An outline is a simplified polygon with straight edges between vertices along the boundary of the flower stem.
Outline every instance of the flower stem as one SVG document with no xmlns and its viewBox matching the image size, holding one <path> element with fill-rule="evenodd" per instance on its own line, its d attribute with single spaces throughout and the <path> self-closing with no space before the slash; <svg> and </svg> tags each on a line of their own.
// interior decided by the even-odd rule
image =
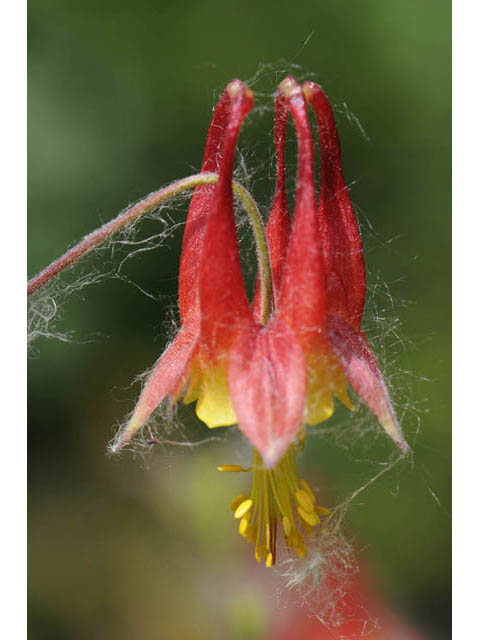
<svg viewBox="0 0 480 640">
<path fill-rule="evenodd" d="M 261 324 L 266 324 L 273 310 L 273 289 L 271 268 L 267 243 L 265 231 L 261 216 L 256 203 L 249 192 L 239 182 L 233 181 L 233 190 L 235 194 L 241 201 L 247 213 L 255 238 L 260 281 L 261 295 Z"/>
<path fill-rule="evenodd" d="M 67 267 L 76 262 L 89 251 L 106 240 L 120 230 L 139 219 L 143 215 L 181 192 L 203 184 L 215 184 L 218 180 L 217 174 L 203 172 L 179 180 L 150 194 L 122 212 L 115 218 L 86 236 L 77 244 L 27 282 L 27 296 L 36 291 Z M 244 206 L 254 233 L 258 255 L 262 297 L 262 322 L 266 322 L 271 312 L 273 296 L 272 291 L 272 281 L 265 233 L 261 217 L 257 206 L 251 194 L 240 184 L 234 181 L 233 190 Z"/>
</svg>

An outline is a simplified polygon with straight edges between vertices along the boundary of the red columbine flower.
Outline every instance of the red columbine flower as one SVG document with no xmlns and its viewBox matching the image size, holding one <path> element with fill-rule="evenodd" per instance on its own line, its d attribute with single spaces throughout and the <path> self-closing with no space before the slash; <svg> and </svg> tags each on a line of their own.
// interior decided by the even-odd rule
<svg viewBox="0 0 480 640">
<path fill-rule="evenodd" d="M 330 417 L 334 410 L 333 393 L 351 409 L 346 387 L 347 379 L 404 452 L 406 447 L 373 353 L 360 329 L 365 293 L 365 277 L 360 236 L 343 177 L 338 139 L 330 106 L 319 86 L 307 82 L 302 89 L 291 77 L 281 82 L 275 105 L 275 140 L 277 163 L 277 186 L 267 228 L 268 256 L 274 295 L 270 297 L 264 273 L 253 303 L 249 303 L 244 286 L 234 218 L 232 184 L 234 153 L 241 124 L 253 105 L 253 94 L 239 81 L 231 81 L 217 106 L 209 132 L 202 171 L 218 171 L 218 184 L 198 187 L 191 202 L 183 241 L 179 288 L 179 301 L 182 326 L 176 338 L 157 363 L 116 446 L 125 444 L 165 398 L 195 402 L 197 416 L 211 428 L 237 424 L 254 447 L 253 487 L 249 496 L 240 495 L 231 503 L 243 535 L 255 543 L 255 555 L 270 567 L 275 561 L 277 527 L 281 521 L 287 543 L 301 555 L 306 552 L 300 526 L 309 534 L 327 511 L 316 505 L 313 492 L 296 470 L 296 454 L 303 445 L 305 424 L 312 426 Z M 298 139 L 298 169 L 294 221 L 291 229 L 284 182 L 284 152 L 286 123 L 289 111 L 293 117 Z M 323 180 L 317 209 L 314 184 L 314 151 L 305 96 L 318 114 Z M 237 465 L 223 465 L 219 471 L 242 471 Z"/>
<path fill-rule="evenodd" d="M 312 602 L 310 606 L 308 596 L 302 606 L 287 606 L 272 615 L 270 628 L 266 636 L 267 640 L 366 640 L 426 640 L 426 636 L 389 608 L 378 593 L 373 590 L 366 571 L 361 567 L 359 572 L 353 572 L 343 581 L 339 580 L 338 572 L 327 566 L 323 586 L 326 591 L 325 596 L 329 606 L 324 608 L 326 615 L 321 616 L 315 607 L 315 597 L 319 594 L 312 592 Z M 335 594 L 333 599 L 330 594 Z"/>
</svg>

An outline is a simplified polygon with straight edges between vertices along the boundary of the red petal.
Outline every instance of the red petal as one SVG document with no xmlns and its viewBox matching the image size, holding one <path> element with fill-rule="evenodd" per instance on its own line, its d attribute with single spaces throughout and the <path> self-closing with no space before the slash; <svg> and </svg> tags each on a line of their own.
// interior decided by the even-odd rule
<svg viewBox="0 0 480 640">
<path fill-rule="evenodd" d="M 171 344 L 166 349 L 155 365 L 146 382 L 131 418 L 120 434 L 112 449 L 117 450 L 126 445 L 148 420 L 153 412 L 167 396 L 174 398 L 186 381 L 189 371 L 191 362 L 197 347 L 200 325 L 198 315 L 190 315 Z"/>
<path fill-rule="evenodd" d="M 373 352 L 365 336 L 342 319 L 338 317 L 328 316 L 328 336 L 332 347 L 342 367 L 346 377 L 351 386 L 375 415 L 383 428 L 394 441 L 404 454 L 410 449 L 404 439 L 402 432 L 395 415 L 387 389 Z"/>
<path fill-rule="evenodd" d="M 235 147 L 242 122 L 253 106 L 253 95 L 240 81 L 232 81 L 227 88 L 231 98 L 231 105 L 219 167 L 219 178 L 212 201 L 212 208 L 207 220 L 202 256 L 200 262 L 200 296 L 202 347 L 204 354 L 211 358 L 229 348 L 238 330 L 239 323 L 250 320 L 252 316 L 246 293 L 243 279 L 235 225 L 233 206 L 232 178 Z"/>
<path fill-rule="evenodd" d="M 275 142 L 277 169 L 277 179 L 275 193 L 266 229 L 267 238 L 275 299 L 277 299 L 283 274 L 285 263 L 291 227 L 285 184 L 285 177 L 284 156 L 286 127 L 288 116 L 288 108 L 283 94 L 278 94 L 275 103 Z M 260 308 L 261 302 L 259 282 L 257 277 L 257 285 L 254 300 L 254 307 L 256 319 L 260 317 Z"/>
<path fill-rule="evenodd" d="M 274 319 L 265 327 L 256 323 L 243 328 L 232 350 L 229 367 L 229 386 L 232 402 L 238 421 L 239 427 L 255 448 L 259 450 L 267 468 L 273 468 L 291 443 L 300 428 L 305 404 L 306 384 L 305 361 L 302 350 L 294 335 L 281 321 Z"/>
<path fill-rule="evenodd" d="M 294 120 L 298 138 L 298 164 L 297 187 L 293 229 L 289 245 L 278 307 L 280 316 L 295 332 L 305 346 L 323 331 L 326 323 L 325 279 L 316 208 L 313 172 L 313 145 L 305 100 L 300 88 L 292 78 L 286 78 L 279 87 L 285 96 Z"/>
<path fill-rule="evenodd" d="M 200 185 L 195 190 L 190 205 L 183 238 L 179 278 L 179 302 L 180 316 L 182 323 L 191 311 L 198 310 L 199 298 L 198 286 L 199 280 L 199 256 L 201 255 L 207 215 L 211 209 L 212 199 L 215 189 L 215 185 Z M 215 109 L 208 133 L 201 172 L 217 172 L 220 159 L 220 154 L 230 109 L 230 97 L 227 91 L 224 91 Z"/>
<path fill-rule="evenodd" d="M 341 156 L 341 150 L 332 109 L 326 96 L 320 87 L 312 82 L 305 82 L 303 86 L 304 94 L 315 110 L 320 141 L 321 165 L 321 186 L 319 208 L 320 228 L 327 282 L 328 314 L 339 315 L 355 327 L 360 328 L 365 299 L 365 270 L 361 238 L 357 222 L 343 174 Z"/>
</svg>

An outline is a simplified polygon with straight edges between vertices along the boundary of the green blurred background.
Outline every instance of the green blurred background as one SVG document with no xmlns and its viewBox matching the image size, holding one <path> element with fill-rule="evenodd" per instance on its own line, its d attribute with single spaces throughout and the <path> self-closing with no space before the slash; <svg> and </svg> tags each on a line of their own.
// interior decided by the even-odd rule
<svg viewBox="0 0 480 640">
<path fill-rule="evenodd" d="M 346 175 L 359 215 L 365 246 L 370 294 L 365 326 L 381 355 L 414 456 L 380 478 L 351 507 L 344 526 L 352 534 L 385 600 L 434 638 L 450 638 L 450 211 L 451 188 L 450 3 L 412 0 L 342 0 L 159 2 L 30 0 L 29 13 L 29 275 L 33 275 L 77 239 L 144 194 L 199 169 L 212 108 L 224 85 L 235 76 L 249 82 L 264 107 L 288 70 L 302 79 L 311 72 L 336 105 Z M 244 476 L 219 477 L 214 465 L 249 459 L 239 437 L 196 448 L 158 447 L 146 457 L 126 454 L 115 460 L 106 455 L 106 445 L 135 400 L 139 387 L 130 383 L 154 362 L 171 332 L 170 321 L 175 305 L 181 228 L 163 246 L 128 261 L 122 273 L 130 282 L 117 278 L 87 287 L 61 303 L 54 330 L 73 333 L 71 342 L 38 339 L 29 364 L 29 635 L 32 639 L 113 638 L 262 638 L 276 608 L 270 593 L 277 585 L 267 570 L 255 567 L 232 522 L 227 503 L 248 484 Z M 375 430 L 358 430 L 357 421 L 341 411 L 321 437 L 310 437 L 301 471 L 320 492 L 324 505 L 342 501 L 376 474 L 393 455 L 391 444 Z M 272 111 L 257 109 L 241 137 L 252 190 L 265 211 L 272 195 Z M 209 435 L 188 409 L 181 412 L 185 428 L 171 428 L 168 438 L 198 440 Z M 176 204 L 167 212 L 174 221 L 183 221 L 186 207 Z M 101 254 L 95 268 L 116 265 L 117 255 Z M 163 229 L 159 222 L 147 221 L 142 232 L 146 237 Z M 349 113 L 359 119 L 365 136 Z"/>
</svg>

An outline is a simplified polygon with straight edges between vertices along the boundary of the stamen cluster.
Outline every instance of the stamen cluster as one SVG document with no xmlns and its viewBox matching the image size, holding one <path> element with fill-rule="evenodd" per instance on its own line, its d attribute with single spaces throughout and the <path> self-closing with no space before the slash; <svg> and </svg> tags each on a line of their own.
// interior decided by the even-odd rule
<svg viewBox="0 0 480 640">
<path fill-rule="evenodd" d="M 290 447 L 274 469 L 266 469 L 259 451 L 253 451 L 253 466 L 248 470 L 236 465 L 224 465 L 217 467 L 219 471 L 225 472 L 254 471 L 250 495 L 240 494 L 233 499 L 230 506 L 235 518 L 239 521 L 239 533 L 249 542 L 255 545 L 255 557 L 258 563 L 264 558 L 267 568 L 275 565 L 277 536 L 279 530 L 283 531 L 285 542 L 288 549 L 293 548 L 299 557 L 304 557 L 306 549 L 303 531 L 308 535 L 312 535 L 315 527 L 321 523 L 320 516 L 328 516 L 328 509 L 318 506 L 313 491 L 305 479 L 299 477 L 296 455 L 303 450 L 305 436 L 303 430 L 301 436 L 295 444 Z"/>
</svg>

